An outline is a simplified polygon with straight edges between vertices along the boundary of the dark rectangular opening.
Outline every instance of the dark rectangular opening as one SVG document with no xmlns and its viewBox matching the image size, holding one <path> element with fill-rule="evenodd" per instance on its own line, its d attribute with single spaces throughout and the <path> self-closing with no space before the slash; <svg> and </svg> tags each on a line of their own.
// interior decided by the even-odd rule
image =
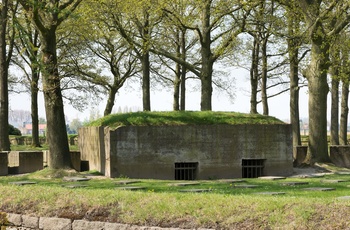
<svg viewBox="0 0 350 230">
<path fill-rule="evenodd" d="M 242 177 L 245 178 L 255 178 L 263 176 L 264 163 L 265 159 L 242 159 Z"/>
<path fill-rule="evenodd" d="M 178 163 L 175 163 L 175 180 L 195 180 L 196 178 L 196 173 L 198 165 L 198 162 L 182 162 Z"/>
<path fill-rule="evenodd" d="M 89 161 L 85 161 L 81 160 L 80 164 L 80 168 L 81 172 L 88 171 L 90 170 L 89 163 Z"/>
</svg>

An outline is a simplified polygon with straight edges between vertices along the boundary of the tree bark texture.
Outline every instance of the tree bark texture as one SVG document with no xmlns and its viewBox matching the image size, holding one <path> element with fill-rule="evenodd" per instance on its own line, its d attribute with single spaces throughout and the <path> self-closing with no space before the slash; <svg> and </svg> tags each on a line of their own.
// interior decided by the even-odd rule
<svg viewBox="0 0 350 230">
<path fill-rule="evenodd" d="M 287 40 L 289 60 L 290 72 L 289 79 L 290 77 L 290 119 L 292 127 L 293 142 L 293 146 L 298 146 L 302 145 L 301 141 L 300 124 L 299 98 L 300 87 L 299 86 L 299 48 L 301 43 L 300 26 L 301 15 L 293 9 L 288 8 L 287 11 L 288 38 Z M 295 2 L 293 2 L 293 7 L 295 7 Z M 294 147 L 293 151 L 297 151 Z M 296 155 L 295 152 L 292 154 Z"/>
<path fill-rule="evenodd" d="M 106 105 L 104 112 L 104 116 L 106 116 L 112 113 L 113 107 L 114 107 L 116 94 L 118 90 L 119 89 L 114 86 L 113 86 L 109 88 L 108 97 Z"/>
<path fill-rule="evenodd" d="M 0 70 L 0 151 L 10 151 L 9 131 L 8 116 L 9 118 L 8 112 L 9 108 L 8 93 L 8 67 L 6 51 L 6 42 L 7 20 L 8 4 L 8 0 L 2 0 L 1 14 L 0 19 L 0 27 L 1 25 L 0 32 Z"/>
<path fill-rule="evenodd" d="M 310 0 L 298 0 L 299 6 L 304 16 L 308 30 L 308 37 L 310 40 L 311 50 L 310 63 L 304 71 L 303 74 L 308 79 L 309 99 L 309 142 L 307 160 L 308 163 L 313 164 L 316 162 L 329 162 L 327 135 L 327 96 L 329 89 L 327 82 L 327 76 L 330 65 L 330 46 L 336 36 L 335 32 L 326 30 L 334 23 L 332 19 L 337 20 L 332 14 L 328 14 L 329 17 L 321 16 L 322 8 L 322 1 Z M 338 26 L 337 32 L 338 34 L 341 29 L 342 28 Z M 329 29 L 333 30 L 334 26 Z M 337 0 L 333 2 L 336 4 Z M 325 9 L 324 12 L 328 12 Z M 342 24 L 343 26 L 347 24 Z"/>
<path fill-rule="evenodd" d="M 312 42 L 311 55 L 311 60 L 307 70 L 305 70 L 305 75 L 308 79 L 309 99 L 309 144 L 307 160 L 310 164 L 314 164 L 316 162 L 329 162 L 327 135 L 327 96 L 329 89 L 327 81 L 327 76 L 329 65 L 329 44 L 326 39 L 318 37 L 322 28 L 316 28 L 317 33 L 318 33 Z M 321 27 L 320 23 L 317 27 Z"/>
<path fill-rule="evenodd" d="M 263 109 L 263 115 L 269 115 L 268 99 L 267 90 L 267 71 L 268 73 L 267 66 L 267 49 L 268 35 L 265 35 L 267 36 L 263 39 L 262 48 L 262 67 L 261 86 L 261 93 Z"/>
<path fill-rule="evenodd" d="M 211 1 L 205 1 L 202 13 L 202 27 L 201 50 L 201 63 L 202 61 L 201 72 L 201 111 L 212 110 L 212 84 L 213 62 L 213 55 L 211 51 L 211 30 L 210 25 L 211 5 Z"/>
<path fill-rule="evenodd" d="M 175 73 L 173 85 L 174 92 L 173 93 L 173 109 L 174 111 L 178 111 L 180 108 L 180 93 L 181 75 L 181 65 L 178 63 L 176 63 L 175 66 Z M 177 30 L 176 35 L 176 53 L 177 57 L 181 57 L 181 39 L 180 30 Z"/>
<path fill-rule="evenodd" d="M 337 79 L 337 75 L 335 72 L 331 82 L 331 115 L 330 134 L 330 144 L 333 145 L 339 145 L 339 80 Z"/>
<path fill-rule="evenodd" d="M 48 166 L 55 169 L 66 168 L 72 168 L 68 142 L 62 95 L 61 93 L 60 80 L 58 73 L 56 47 L 56 28 L 54 27 L 44 31 L 40 31 L 42 46 L 42 58 L 43 68 L 42 73 L 43 87 L 47 124 L 47 138 L 49 145 L 49 159 L 50 165 Z"/>
<path fill-rule="evenodd" d="M 143 98 L 142 96 L 143 104 L 143 111 L 151 111 L 150 92 L 150 62 L 149 58 L 150 56 L 149 51 L 145 51 L 145 52 L 142 56 L 141 60 L 142 68 L 142 92 Z"/>
<path fill-rule="evenodd" d="M 175 73 L 175 77 L 173 85 L 174 90 L 173 97 L 173 110 L 175 111 L 179 111 L 180 107 L 180 93 L 181 75 L 181 65 L 177 63 L 176 62 Z"/>
<path fill-rule="evenodd" d="M 252 53 L 252 60 L 250 72 L 251 95 L 250 98 L 250 113 L 253 114 L 257 114 L 257 105 L 258 77 L 258 66 L 259 58 L 258 56 L 260 47 L 259 42 L 257 37 L 254 37 Z"/>
<path fill-rule="evenodd" d="M 348 145 L 347 134 L 348 119 L 349 109 L 348 105 L 349 93 L 349 82 L 347 81 L 343 81 L 342 83 L 342 87 L 341 106 L 340 125 L 340 139 L 339 141 L 340 145 Z"/>
<path fill-rule="evenodd" d="M 39 70 L 35 68 L 32 68 L 32 72 L 31 89 L 31 108 L 32 128 L 32 146 L 36 147 L 40 147 L 41 146 L 39 138 L 39 123 L 38 104 L 38 93 L 39 89 L 38 88 L 39 74 Z"/>
<path fill-rule="evenodd" d="M 180 99 L 180 109 L 181 111 L 185 111 L 186 107 L 186 74 L 187 70 L 185 65 L 181 65 L 181 82 L 180 89 L 181 87 L 180 94 L 181 94 Z M 186 30 L 183 30 L 181 33 L 181 50 L 182 60 L 186 61 Z"/>
<path fill-rule="evenodd" d="M 150 87 L 150 62 L 149 41 L 150 37 L 149 24 L 149 13 L 145 9 L 144 14 L 145 20 L 142 29 L 143 43 L 141 60 L 142 68 L 142 83 L 143 103 L 143 111 L 151 111 Z"/>
<path fill-rule="evenodd" d="M 298 47 L 293 44 L 293 41 L 288 41 L 289 50 L 290 68 L 290 119 L 292 126 L 293 142 L 293 146 L 300 146 L 301 144 L 300 125 L 299 104 L 299 91 L 298 62 Z"/>
</svg>

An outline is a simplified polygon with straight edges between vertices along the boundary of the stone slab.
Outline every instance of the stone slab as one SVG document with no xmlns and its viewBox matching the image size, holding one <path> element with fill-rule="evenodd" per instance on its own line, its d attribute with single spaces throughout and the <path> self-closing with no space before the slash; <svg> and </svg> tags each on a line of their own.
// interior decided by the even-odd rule
<svg viewBox="0 0 350 230">
<path fill-rule="evenodd" d="M 222 180 L 218 180 L 218 182 L 225 183 L 233 183 L 231 184 L 238 183 L 242 183 L 246 182 L 246 180 L 238 179 L 220 179 Z"/>
<path fill-rule="evenodd" d="M 117 189 L 124 190 L 136 191 L 137 190 L 143 190 L 147 188 L 145 187 L 131 186 L 129 187 L 117 187 Z"/>
<path fill-rule="evenodd" d="M 22 224 L 22 215 L 18 214 L 8 213 L 7 216 L 8 221 L 13 225 L 16 226 L 21 226 Z"/>
<path fill-rule="evenodd" d="M 114 223 L 105 223 L 104 230 L 130 230 L 130 226 L 126 224 Z"/>
<path fill-rule="evenodd" d="M 260 179 L 269 180 L 279 180 L 286 179 L 286 177 L 274 176 L 265 176 L 261 177 L 257 177 Z"/>
<path fill-rule="evenodd" d="M 344 175 L 350 175 L 350 171 L 337 171 L 339 172 L 335 172 L 335 174 Z"/>
<path fill-rule="evenodd" d="M 31 185 L 36 184 L 36 182 L 30 181 L 18 181 L 14 182 L 9 182 L 9 184 L 18 185 L 20 186 L 25 185 Z"/>
<path fill-rule="evenodd" d="M 71 230 L 71 225 L 72 221 L 70 219 L 62 218 L 55 218 L 41 217 L 39 221 L 39 228 L 43 230 Z"/>
<path fill-rule="evenodd" d="M 170 185 L 172 186 L 191 186 L 200 185 L 200 183 L 198 182 L 185 182 L 181 183 L 174 183 Z"/>
<path fill-rule="evenodd" d="M 319 187 L 312 187 L 310 188 L 306 188 L 303 190 L 314 191 L 330 191 L 337 190 L 335 188 L 331 188 Z"/>
<path fill-rule="evenodd" d="M 263 195 L 273 195 L 271 196 L 276 195 L 283 195 L 287 193 L 284 192 L 258 192 L 260 193 L 256 193 L 254 194 Z"/>
<path fill-rule="evenodd" d="M 306 185 L 310 183 L 308 182 L 284 182 L 279 184 L 282 184 L 280 185 L 287 186 L 291 186 Z"/>
<path fill-rule="evenodd" d="M 208 189 L 186 189 L 182 190 L 178 190 L 181 192 L 194 193 L 198 193 L 209 192 L 212 190 Z"/>
<path fill-rule="evenodd" d="M 105 223 L 103 222 L 93 221 L 89 222 L 91 221 L 78 220 L 74 220 L 72 225 L 72 229 L 77 230 L 98 229 L 104 229 L 105 225 Z"/>
<path fill-rule="evenodd" d="M 233 188 L 255 188 L 260 186 L 258 185 L 244 184 L 240 184 L 238 185 L 234 185 Z"/>
<path fill-rule="evenodd" d="M 91 178 L 81 177 L 64 177 L 63 180 L 65 181 L 74 182 L 89 181 L 90 179 Z"/>
<path fill-rule="evenodd" d="M 117 181 L 116 184 L 125 185 L 137 183 L 140 183 L 142 181 L 134 180 L 126 180 L 122 181 Z"/>
<path fill-rule="evenodd" d="M 291 178 L 319 178 L 324 177 L 324 174 L 301 174 L 299 175 L 291 176 Z"/>
<path fill-rule="evenodd" d="M 39 229 L 39 219 L 38 217 L 34 217 L 26 215 L 22 215 L 22 227 L 30 228 L 35 229 Z"/>
<path fill-rule="evenodd" d="M 335 183 L 348 182 L 345 180 L 341 180 L 333 179 L 330 179 L 326 180 L 321 180 L 321 183 Z"/>
</svg>

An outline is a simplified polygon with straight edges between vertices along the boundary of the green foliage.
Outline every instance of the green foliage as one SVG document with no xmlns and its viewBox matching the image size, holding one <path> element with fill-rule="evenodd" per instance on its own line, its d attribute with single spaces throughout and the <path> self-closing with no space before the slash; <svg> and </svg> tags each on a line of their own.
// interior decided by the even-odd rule
<svg viewBox="0 0 350 230">
<path fill-rule="evenodd" d="M 20 130 L 14 127 L 13 125 L 9 124 L 9 135 L 13 135 L 20 136 L 22 135 Z"/>
<path fill-rule="evenodd" d="M 256 114 L 253 115 L 249 114 L 231 112 L 195 111 L 178 111 L 174 112 L 141 112 L 117 114 L 113 114 L 99 119 L 88 124 L 87 126 L 108 126 L 113 128 L 126 125 L 136 126 L 159 125 L 186 125 L 190 124 L 201 125 L 224 124 L 282 124 L 283 122 L 273 117 Z"/>
</svg>

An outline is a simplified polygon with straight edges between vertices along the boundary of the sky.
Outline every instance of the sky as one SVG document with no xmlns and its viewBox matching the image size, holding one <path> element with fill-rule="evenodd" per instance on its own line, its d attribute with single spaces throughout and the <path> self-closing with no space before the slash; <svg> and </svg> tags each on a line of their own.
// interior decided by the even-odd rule
<svg viewBox="0 0 350 230">
<path fill-rule="evenodd" d="M 230 100 L 226 93 L 219 92 L 214 89 L 212 99 L 212 111 L 230 111 L 248 113 L 250 112 L 250 90 L 249 73 L 244 71 L 240 71 L 236 77 L 235 92 L 236 96 L 234 101 Z M 276 97 L 269 99 L 269 109 L 270 115 L 278 118 L 284 121 L 289 121 L 289 91 Z M 117 111 L 118 107 L 122 109 L 126 107 L 142 109 L 142 97 L 140 91 L 134 92 L 130 92 L 130 90 L 123 90 L 122 88 L 116 98 L 114 111 Z M 151 109 L 154 111 L 172 111 L 172 91 L 159 90 L 153 90 L 151 94 Z M 82 121 L 87 120 L 90 116 L 91 110 L 95 110 L 98 109 L 99 114 L 102 116 L 106 100 L 100 102 L 99 107 L 91 107 L 82 112 L 80 112 L 68 104 L 66 103 L 64 108 L 67 119 L 67 123 L 77 118 Z M 29 94 L 21 93 L 23 94 L 10 94 L 10 110 L 26 110 L 30 111 L 30 99 Z M 200 110 L 200 92 L 189 92 L 190 90 L 187 93 L 186 110 L 191 110 L 195 111 Z M 305 87 L 300 90 L 300 118 L 308 118 L 308 101 L 307 88 Z M 39 96 L 39 117 L 45 117 L 44 102 L 42 92 Z M 258 112 L 262 114 L 262 107 L 260 103 L 258 106 Z"/>
</svg>

